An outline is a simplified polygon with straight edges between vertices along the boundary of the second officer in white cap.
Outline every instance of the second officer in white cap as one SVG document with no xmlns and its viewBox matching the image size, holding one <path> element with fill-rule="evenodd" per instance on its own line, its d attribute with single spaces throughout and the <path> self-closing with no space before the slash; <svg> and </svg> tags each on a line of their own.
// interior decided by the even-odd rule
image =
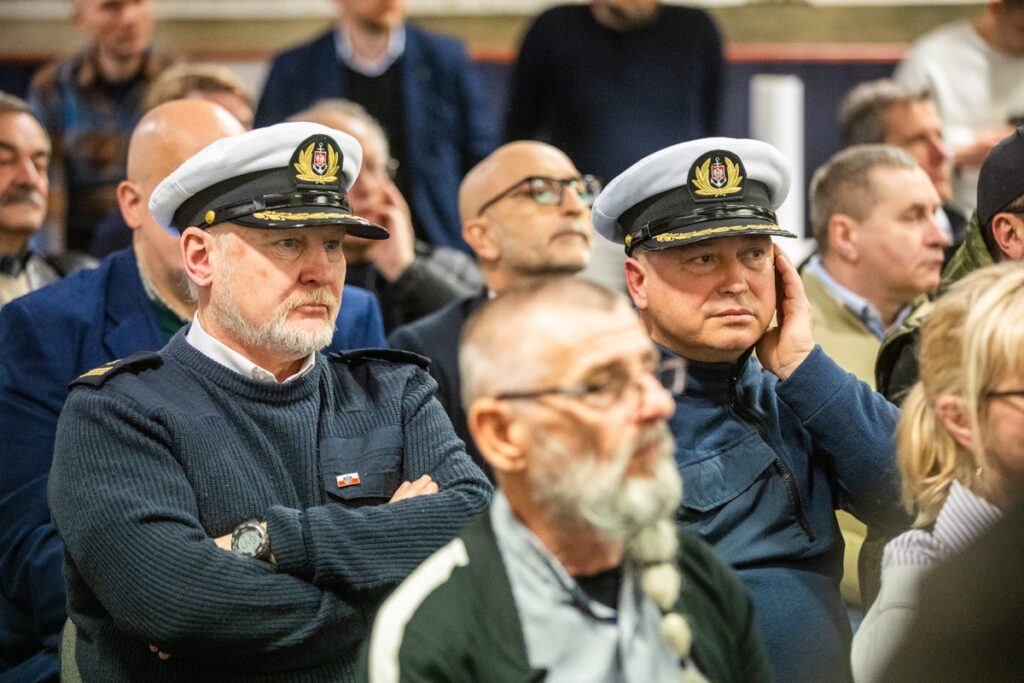
<svg viewBox="0 0 1024 683">
<path fill-rule="evenodd" d="M 492 488 L 464 451 L 438 401 L 423 359 L 399 351 L 364 351 L 326 357 L 319 352 L 331 339 L 346 271 L 340 243 L 347 232 L 382 239 L 387 231 L 351 213 L 346 193 L 359 170 L 360 148 L 350 136 L 315 124 L 287 123 L 220 140 L 181 165 L 152 194 L 151 211 L 161 224 L 181 233 L 185 267 L 199 298 L 196 317 L 158 353 L 143 353 L 88 372 L 76 381 L 61 416 L 49 489 L 54 523 L 65 540 L 69 614 L 78 628 L 76 661 L 84 680 L 350 681 L 356 650 L 381 599 L 486 506 Z"/>
<path fill-rule="evenodd" d="M 883 525 L 898 518 L 899 484 L 892 443 L 897 410 L 830 360 L 813 341 L 810 310 L 797 271 L 770 236 L 796 236 L 777 223 L 775 212 L 790 187 L 789 166 L 779 151 L 764 142 L 715 137 L 677 145 L 648 156 L 611 181 L 592 209 L 596 228 L 602 236 L 625 245 L 628 290 L 650 334 L 666 356 L 679 356 L 687 360 L 688 378 L 685 391 L 675 396 L 677 409 L 670 423 L 676 442 L 676 459 L 685 484 L 680 523 L 712 543 L 721 557 L 736 567 L 751 593 L 762 632 L 779 681 L 846 681 L 851 679 L 849 661 L 850 626 L 839 590 L 844 546 L 833 511 L 842 506 L 869 523 Z"/>
</svg>

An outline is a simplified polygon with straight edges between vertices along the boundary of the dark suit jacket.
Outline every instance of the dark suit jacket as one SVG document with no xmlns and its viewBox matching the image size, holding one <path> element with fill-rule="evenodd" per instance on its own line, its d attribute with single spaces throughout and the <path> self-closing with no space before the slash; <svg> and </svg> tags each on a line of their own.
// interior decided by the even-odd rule
<svg viewBox="0 0 1024 683">
<path fill-rule="evenodd" d="M 158 351 L 166 342 L 141 282 L 133 249 L 114 252 L 94 270 L 84 271 L 15 300 L 0 309 L 0 617 L 0 680 L 36 680 L 56 673 L 56 649 L 65 617 L 65 587 L 61 570 L 63 546 L 51 523 L 46 492 L 58 417 L 67 396 L 69 382 L 93 368 L 140 351 Z M 386 346 L 381 314 L 375 298 L 364 290 L 346 286 L 337 329 L 330 350 Z"/>
<path fill-rule="evenodd" d="M 484 293 L 459 298 L 437 311 L 410 324 L 398 328 L 388 337 L 392 348 L 411 351 L 431 359 L 429 371 L 438 383 L 437 397 L 451 420 L 457 435 L 466 443 L 466 451 L 493 483 L 494 478 L 492 469 L 483 459 L 469 434 L 466 416 L 461 399 L 461 384 L 458 360 L 458 342 L 464 324 L 471 314 L 488 299 Z"/>
<path fill-rule="evenodd" d="M 428 32 L 406 23 L 406 43 L 401 62 L 401 74 L 405 135 L 410 196 L 406 197 L 417 219 L 433 244 L 470 250 L 462 239 L 457 202 L 458 187 L 464 174 L 498 145 L 496 120 L 487 109 L 472 66 L 461 43 L 451 38 Z M 344 70 L 337 57 L 335 32 L 331 31 L 309 43 L 279 54 L 273 61 L 255 117 L 255 125 L 259 127 L 277 123 L 325 98 L 345 98 L 348 92 Z"/>
</svg>

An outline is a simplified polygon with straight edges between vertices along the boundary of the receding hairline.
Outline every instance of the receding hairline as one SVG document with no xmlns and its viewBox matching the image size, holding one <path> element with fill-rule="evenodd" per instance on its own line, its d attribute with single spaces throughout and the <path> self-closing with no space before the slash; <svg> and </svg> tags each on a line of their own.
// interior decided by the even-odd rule
<svg viewBox="0 0 1024 683">
<path fill-rule="evenodd" d="M 165 176 L 189 157 L 217 139 L 244 132 L 242 124 L 223 107 L 205 100 L 173 100 L 156 107 L 144 115 L 133 131 L 129 142 L 127 165 L 127 176 L 130 181 L 151 185 L 155 179 L 150 177 L 155 174 Z M 169 153 L 182 148 L 193 148 L 185 155 Z M 202 144 L 204 136 L 210 138 Z"/>
<path fill-rule="evenodd" d="M 632 313 L 632 308 L 625 296 L 600 285 L 570 276 L 557 276 L 537 283 L 512 288 L 486 303 L 467 320 L 461 336 L 459 359 L 463 380 L 463 399 L 466 404 L 485 395 L 492 395 L 530 382 L 528 375 L 536 375 L 549 370 L 547 358 L 580 341 L 581 329 L 589 329 L 589 325 L 580 325 L 581 320 L 596 316 L 609 316 L 621 310 Z M 510 344 L 510 331 L 514 331 L 516 342 Z M 514 377 L 509 378 L 513 364 L 517 370 Z"/>
<path fill-rule="evenodd" d="M 818 245 L 819 252 L 823 255 L 828 252 L 828 225 L 833 215 L 840 214 L 850 215 L 857 220 L 863 220 L 870 212 L 869 208 L 878 192 L 879 186 L 874 176 L 881 170 L 918 171 L 927 176 L 915 159 L 903 149 L 887 144 L 871 144 L 848 147 L 835 154 L 813 174 L 808 194 L 810 219 L 812 234 Z"/>
<path fill-rule="evenodd" d="M 476 164 L 464 177 L 460 185 L 458 195 L 460 216 L 463 223 L 475 217 L 483 203 L 493 195 L 502 191 L 513 181 L 510 169 L 534 159 L 540 160 L 546 156 L 566 162 L 571 168 L 575 169 L 575 163 L 560 149 L 544 142 L 529 140 L 519 140 L 504 144 Z"/>
</svg>

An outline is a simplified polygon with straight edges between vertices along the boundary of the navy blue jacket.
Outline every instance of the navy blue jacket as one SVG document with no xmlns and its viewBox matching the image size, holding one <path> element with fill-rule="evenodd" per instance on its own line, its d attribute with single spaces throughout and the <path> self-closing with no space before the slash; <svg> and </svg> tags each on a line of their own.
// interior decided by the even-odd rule
<svg viewBox="0 0 1024 683">
<path fill-rule="evenodd" d="M 427 32 L 407 23 L 405 50 L 400 63 L 403 101 L 406 160 L 410 194 L 406 198 L 431 243 L 470 251 L 461 236 L 461 222 L 458 211 L 457 194 L 461 179 L 469 169 L 496 147 L 498 140 L 496 121 L 487 109 L 472 66 L 461 43 L 451 38 Z M 345 98 L 348 92 L 344 69 L 337 56 L 335 31 L 331 31 L 308 43 L 280 54 L 273 61 L 255 117 L 256 127 L 277 123 L 325 98 Z"/>
<path fill-rule="evenodd" d="M 388 336 L 392 348 L 414 352 L 430 359 L 429 372 L 438 383 L 437 396 L 453 424 L 456 434 L 465 443 L 466 451 L 483 472 L 493 481 L 493 471 L 477 449 L 468 429 L 466 413 L 462 404 L 460 375 L 458 357 L 459 346 L 458 342 L 465 322 L 487 299 L 486 292 L 463 297 L 452 302 L 431 314 L 397 329 Z"/>
<path fill-rule="evenodd" d="M 850 681 L 850 624 L 839 592 L 844 546 L 834 510 L 844 508 L 866 523 L 885 529 L 900 524 L 899 485 L 893 438 L 898 412 L 894 406 L 834 363 L 818 346 L 787 380 L 781 381 L 747 356 L 734 365 L 688 362 L 686 391 L 675 397 L 677 409 L 670 423 L 677 447 L 676 457 L 685 486 L 680 518 L 683 527 L 703 537 L 740 575 L 752 595 L 760 628 L 779 681 Z"/>
<path fill-rule="evenodd" d="M 166 342 L 141 283 L 133 249 L 112 253 L 96 270 L 84 271 L 18 299 L 0 309 L 0 547 L 0 681 L 42 681 L 56 675 L 59 634 L 66 616 L 64 579 L 61 572 L 62 544 L 51 524 L 46 492 L 58 417 L 67 396 L 69 382 L 90 369 L 137 352 L 159 350 Z M 346 286 L 332 350 L 386 346 L 381 313 L 374 297 L 364 290 Z"/>
</svg>

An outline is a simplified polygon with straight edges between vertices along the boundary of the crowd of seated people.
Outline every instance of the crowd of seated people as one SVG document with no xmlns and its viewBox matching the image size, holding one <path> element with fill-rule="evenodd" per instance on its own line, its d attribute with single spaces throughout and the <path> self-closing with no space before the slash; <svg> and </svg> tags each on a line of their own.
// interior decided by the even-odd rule
<svg viewBox="0 0 1024 683">
<path fill-rule="evenodd" d="M 843 145 L 813 176 L 806 195 L 816 252 L 800 265 L 786 255 L 786 241 L 804 231 L 777 218 L 794 181 L 789 161 L 768 142 L 715 136 L 724 102 L 722 38 L 708 13 L 649 0 L 601 0 L 544 11 L 525 33 L 504 114 L 490 110 L 463 44 L 409 23 L 404 0 L 335 0 L 336 24 L 318 39 L 275 55 L 259 98 L 229 68 L 173 61 L 153 47 L 153 0 L 72 0 L 72 20 L 89 40 L 83 52 L 40 69 L 25 98 L 0 95 L 0 680 L 445 681 L 907 681 L 937 641 L 956 654 L 955 624 L 924 603 L 975 552 L 997 555 L 1024 485 L 1024 373 L 1020 354 L 1024 269 L 1024 98 L 1024 4 L 993 0 L 972 20 L 923 37 L 890 79 L 859 84 L 836 109 Z M 685 97 L 647 102 L 635 93 L 660 90 Z M 987 680 L 1020 679 L 1004 668 Z"/>
</svg>

